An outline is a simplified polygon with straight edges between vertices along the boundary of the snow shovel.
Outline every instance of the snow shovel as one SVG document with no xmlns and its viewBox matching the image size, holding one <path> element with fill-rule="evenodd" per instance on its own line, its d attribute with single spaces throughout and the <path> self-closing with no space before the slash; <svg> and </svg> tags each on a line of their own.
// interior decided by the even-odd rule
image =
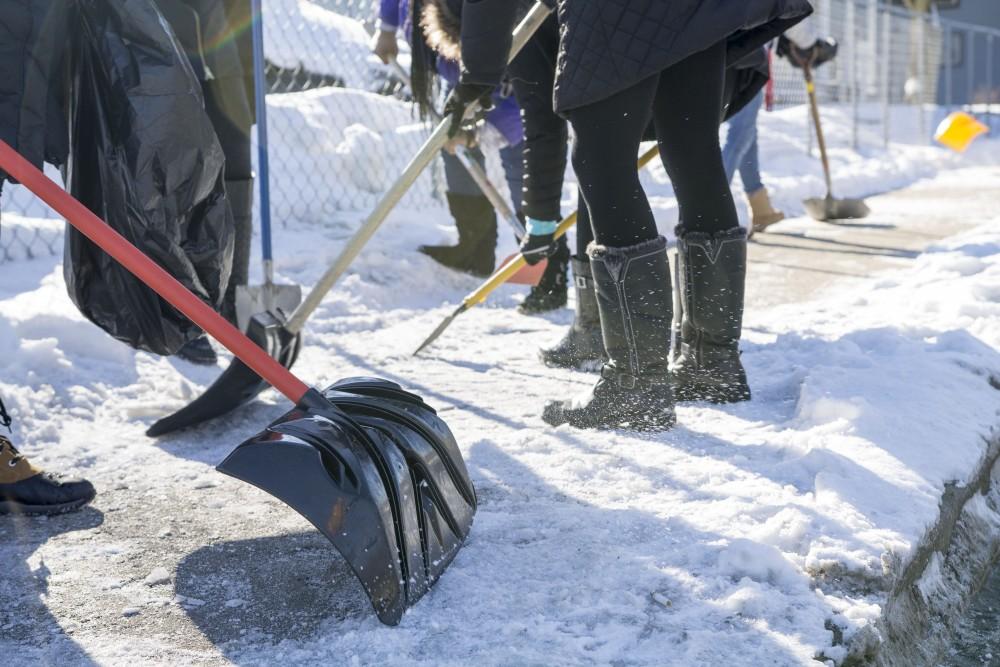
<svg viewBox="0 0 1000 667">
<path fill-rule="evenodd" d="M 498 215 L 509 224 L 517 239 L 523 238 L 526 232 L 523 224 L 497 189 L 490 181 L 484 169 L 470 154 L 466 146 L 458 144 L 455 148 L 455 156 L 494 208 Z M 526 265 L 507 282 L 537 286 L 541 279 L 547 265 L 546 259 L 533 266 Z M 406 86 L 412 90 L 411 78 L 397 61 L 392 59 L 390 66 L 395 74 Z M 432 106 L 428 111 L 433 122 L 441 122 L 441 116 Z M 513 254 L 505 258 L 500 265 L 504 265 L 517 255 Z"/>
<path fill-rule="evenodd" d="M 274 280 L 269 180 L 269 161 L 266 101 L 266 84 L 264 70 L 264 48 L 261 0 L 253 0 L 252 5 L 253 18 L 252 27 L 255 104 L 258 145 L 258 178 L 264 281 L 262 286 L 238 286 L 236 292 L 236 312 L 238 325 L 243 331 L 247 331 L 251 317 L 258 313 L 277 310 L 289 314 L 301 303 L 302 293 L 299 285 L 275 285 Z"/>
<path fill-rule="evenodd" d="M 406 609 L 418 601 L 450 564 L 469 534 L 478 502 L 464 461 L 448 426 L 419 398 L 389 381 L 372 378 L 352 378 L 338 382 L 322 392 L 309 387 L 124 238 L 0 140 L 0 168 L 37 195 L 89 239 L 224 346 L 295 404 L 293 409 L 256 436 L 241 444 L 218 466 L 218 471 L 259 487 L 298 511 L 328 538 L 358 576 L 381 622 L 397 625 Z"/>
<path fill-rule="evenodd" d="M 490 294 L 510 279 L 525 263 L 523 256 L 518 254 L 504 264 L 478 288 L 463 299 L 462 303 L 447 317 L 440 324 L 420 345 L 414 352 L 412 356 L 416 356 L 439 338 L 457 317 L 474 307 L 484 302 Z M 577 222 L 577 212 L 575 211 L 558 224 L 554 237 L 558 238 L 566 234 Z M 636 167 L 640 170 L 653 160 L 658 153 L 658 147 L 654 146 L 640 156 Z"/>
<path fill-rule="evenodd" d="M 980 135 L 988 133 L 989 128 L 970 114 L 962 111 L 956 111 L 944 118 L 936 129 L 934 139 L 939 143 L 958 153 L 964 153 L 969 147 Z"/>
<path fill-rule="evenodd" d="M 286 320 L 283 313 L 273 310 L 255 326 L 252 321 L 247 331 L 253 340 L 290 368 L 297 356 L 299 336 L 308 319 L 365 246 L 421 173 L 448 141 L 449 120 L 442 120 L 352 238 L 303 301 Z M 268 385 L 257 372 L 236 358 L 217 380 L 191 404 L 153 424 L 146 434 L 157 436 L 193 426 L 223 415 L 251 400 Z M 508 62 L 519 52 L 553 10 L 539 0 L 514 31 Z M 477 110 L 470 108 L 469 115 Z"/>
<path fill-rule="evenodd" d="M 806 63 L 803 67 L 812 118 L 815 126 L 824 174 L 827 192 L 825 198 L 811 198 L 804 201 L 804 206 L 811 217 L 819 221 L 865 218 L 871 211 L 863 199 L 838 199 L 833 197 L 832 190 L 832 180 L 825 141 L 822 129 L 814 82 L 810 65 Z"/>
</svg>

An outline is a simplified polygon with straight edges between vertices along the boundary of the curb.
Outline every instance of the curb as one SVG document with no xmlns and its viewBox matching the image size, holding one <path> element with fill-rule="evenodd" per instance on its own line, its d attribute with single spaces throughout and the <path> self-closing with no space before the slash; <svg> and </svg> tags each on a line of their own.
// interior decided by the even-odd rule
<svg viewBox="0 0 1000 667">
<path fill-rule="evenodd" d="M 986 441 L 988 449 L 967 486 L 947 485 L 940 503 L 940 514 L 937 523 L 929 529 L 915 550 L 913 558 L 890 583 L 888 597 L 879 620 L 859 632 L 851 639 L 843 666 L 909 667 L 938 664 L 949 648 L 964 615 L 1000 558 L 1000 433 L 993 433 Z"/>
</svg>

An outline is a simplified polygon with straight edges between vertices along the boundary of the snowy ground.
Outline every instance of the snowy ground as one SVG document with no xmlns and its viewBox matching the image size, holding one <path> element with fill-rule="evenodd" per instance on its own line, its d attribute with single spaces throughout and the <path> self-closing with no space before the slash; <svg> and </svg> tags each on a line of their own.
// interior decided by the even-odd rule
<svg viewBox="0 0 1000 667">
<path fill-rule="evenodd" d="M 187 402 L 219 372 L 133 352 L 82 320 L 67 298 L 57 258 L 0 265 L 0 392 L 16 417 L 16 438 L 40 464 L 89 476 L 102 492 L 94 507 L 79 515 L 43 520 L 0 520 L 0 651 L 6 664 L 305 664 L 574 664 L 711 665 L 812 664 L 813 657 L 843 658 L 840 642 L 877 618 L 889 586 L 930 524 L 946 482 L 963 482 L 985 452 L 984 438 L 1000 421 L 1000 186 L 996 143 L 982 142 L 964 161 L 938 149 L 907 144 L 861 154 L 835 147 L 838 189 L 845 194 L 879 193 L 927 177 L 908 191 L 872 198 L 873 217 L 847 226 L 823 225 L 799 218 L 780 224 L 753 246 L 744 353 L 755 399 L 738 406 L 683 405 L 676 430 L 657 436 L 547 428 L 539 418 L 543 401 L 585 388 L 594 376 L 542 367 L 536 348 L 557 340 L 572 313 L 529 319 L 514 311 L 524 289 L 505 288 L 485 306 L 466 314 L 420 359 L 409 353 L 478 281 L 439 269 L 412 248 L 450 233 L 444 214 L 400 208 L 310 322 L 297 371 L 317 385 L 358 373 L 386 376 L 423 395 L 451 424 L 469 464 L 482 504 L 469 542 L 435 589 L 393 629 L 380 627 L 347 567 L 317 533 L 280 503 L 211 469 L 230 449 L 288 408 L 272 391 L 224 421 L 152 442 L 142 433 L 155 418 Z M 793 109 L 764 118 L 766 178 L 790 213 L 821 186 L 816 162 L 803 159 L 805 110 Z M 277 246 L 281 279 L 310 285 L 334 256 L 360 216 L 345 215 L 324 225 L 297 222 L 281 232 Z M 672 227 L 676 208 L 661 168 L 644 175 L 665 233 Z M 832 144 L 842 146 L 846 125 L 832 113 Z"/>
</svg>

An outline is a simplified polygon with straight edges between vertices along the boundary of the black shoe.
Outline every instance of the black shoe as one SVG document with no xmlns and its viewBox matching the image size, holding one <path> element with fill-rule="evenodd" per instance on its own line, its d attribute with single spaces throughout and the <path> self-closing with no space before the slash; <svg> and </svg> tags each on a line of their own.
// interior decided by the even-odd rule
<svg viewBox="0 0 1000 667">
<path fill-rule="evenodd" d="M 744 304 L 747 245 L 745 229 L 735 228 L 713 235 L 701 233 L 678 234 L 679 287 L 683 312 L 680 333 L 680 349 L 671 369 L 676 399 L 680 401 L 707 401 L 717 403 L 728 403 L 750 400 L 751 394 L 739 350 Z"/>
<path fill-rule="evenodd" d="M 214 365 L 218 363 L 218 358 L 216 353 L 207 337 L 203 335 L 190 341 L 184 345 L 177 351 L 176 356 L 199 365 Z"/>
<path fill-rule="evenodd" d="M 478 277 L 486 277 L 492 274 L 495 266 L 495 253 L 497 234 L 497 223 L 495 211 L 487 198 L 481 195 L 470 196 L 448 193 L 447 197 L 450 210 L 455 221 L 460 241 L 454 246 L 423 245 L 417 249 L 447 268 L 469 273 Z"/>
<path fill-rule="evenodd" d="M 548 259 L 546 268 L 539 283 L 531 289 L 528 295 L 518 308 L 521 313 L 529 315 L 545 313 L 565 307 L 568 301 L 567 277 L 570 257 L 570 252 L 564 236 L 557 240 L 557 251 Z"/>
<path fill-rule="evenodd" d="M 575 319 L 564 337 L 555 347 L 540 350 L 540 359 L 547 365 L 552 367 L 573 368 L 596 365 L 604 361 L 605 355 L 596 295 L 589 259 L 572 257 L 571 262 L 573 269 L 575 290 L 577 294 Z"/>
<path fill-rule="evenodd" d="M 90 482 L 66 478 L 41 471 L 30 464 L 14 447 L 6 437 L 0 436 L 0 514 L 52 515 L 64 513 L 78 509 L 93 500 L 96 494 L 94 487 Z"/>
<path fill-rule="evenodd" d="M 670 328 L 672 317 L 672 297 L 665 239 L 659 238 L 626 249 L 592 245 L 589 251 L 605 347 L 608 357 L 598 382 L 586 395 L 569 401 L 548 403 L 543 414 L 543 420 L 552 425 L 568 424 L 582 428 L 626 427 L 638 430 L 666 430 L 676 422 L 671 381 L 669 376 Z"/>
</svg>

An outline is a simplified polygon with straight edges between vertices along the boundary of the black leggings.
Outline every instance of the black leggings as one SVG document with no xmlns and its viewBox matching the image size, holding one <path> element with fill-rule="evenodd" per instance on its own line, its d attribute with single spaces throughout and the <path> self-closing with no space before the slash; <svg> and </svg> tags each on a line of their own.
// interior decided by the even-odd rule
<svg viewBox="0 0 1000 667">
<path fill-rule="evenodd" d="M 573 152 L 573 164 L 590 214 L 593 233 L 598 243 L 614 247 L 626 247 L 654 239 L 658 234 L 653 214 L 639 180 L 636 164 L 639 145 L 651 114 L 658 138 L 660 154 L 678 199 L 681 231 L 719 232 L 737 227 L 738 219 L 723 165 L 719 140 L 720 117 L 723 101 L 725 65 L 725 43 L 719 44 L 697 53 L 628 89 L 593 104 L 571 110 L 568 115 L 577 136 Z"/>
</svg>

